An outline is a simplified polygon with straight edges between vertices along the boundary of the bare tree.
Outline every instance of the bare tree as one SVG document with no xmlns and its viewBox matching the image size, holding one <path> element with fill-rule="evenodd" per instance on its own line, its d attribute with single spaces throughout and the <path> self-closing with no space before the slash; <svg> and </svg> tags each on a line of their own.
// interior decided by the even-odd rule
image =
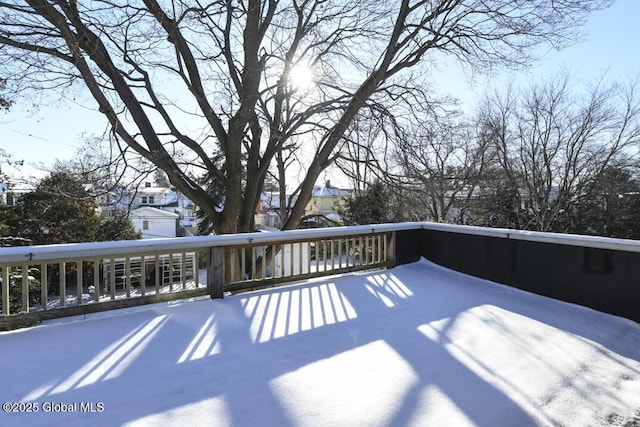
<svg viewBox="0 0 640 427">
<path fill-rule="evenodd" d="M 93 184 L 95 191 L 109 192 L 122 181 L 127 172 L 126 164 L 120 153 L 114 153 L 111 148 L 108 139 L 92 135 L 84 135 L 82 138 L 82 144 L 76 151 L 71 159 L 67 160 L 57 159 L 53 165 L 51 173 L 64 172 L 74 176 L 82 182 L 86 184 Z"/>
<path fill-rule="evenodd" d="M 459 113 L 453 112 L 442 118 L 423 118 L 419 123 L 411 127 L 403 139 L 398 142 L 396 156 L 401 167 L 402 174 L 407 180 L 406 185 L 411 196 L 421 201 L 426 210 L 426 219 L 438 222 L 464 223 L 470 201 L 479 191 L 491 162 L 491 150 L 486 140 L 475 135 L 473 126 L 465 121 Z"/>
<path fill-rule="evenodd" d="M 313 153 L 285 228 L 295 228 L 320 174 L 335 161 L 341 143 L 355 116 L 370 101 L 390 107 L 409 85 L 422 86 L 422 73 L 409 73 L 436 54 L 449 54 L 478 69 L 498 65 L 518 65 L 528 62 L 534 47 L 544 42 L 563 47 L 574 39 L 576 31 L 590 12 L 608 6 L 611 0 L 525 0 L 402 0 L 386 2 L 375 0 L 215 0 L 205 3 L 195 0 L 98 0 L 90 2 L 71 0 L 0 1 L 0 67 L 13 91 L 50 90 L 71 94 L 76 82 L 83 83 L 124 150 L 131 150 L 166 172 L 171 183 L 194 202 L 212 222 L 217 234 L 251 230 L 254 210 L 267 172 L 275 157 L 294 135 L 314 135 L 302 146 Z M 297 66 L 313 69 L 314 83 L 306 90 L 291 79 Z M 224 189 L 223 206 L 206 185 Z M 220 154 L 222 162 L 213 161 Z"/>
<path fill-rule="evenodd" d="M 557 229 L 565 212 L 587 195 L 589 187 L 614 161 L 618 162 L 632 149 L 637 150 L 640 139 L 640 98 L 638 94 L 638 81 L 628 85 L 597 83 L 582 96 L 570 88 L 568 75 L 563 76 L 538 84 L 518 93 L 511 89 L 502 93 L 497 93 L 487 98 L 482 109 L 485 136 L 491 140 L 502 173 L 501 178 L 507 181 L 514 194 L 513 209 L 518 215 L 517 223 L 523 228 L 544 231 L 566 231 Z"/>
<path fill-rule="evenodd" d="M 397 132 L 401 131 L 394 114 L 378 105 L 369 105 L 361 110 L 352 122 L 350 127 L 345 133 L 342 144 L 338 149 L 339 153 L 336 157 L 336 167 L 348 178 L 352 188 L 357 192 L 366 191 L 375 181 L 384 181 L 388 185 L 390 181 L 389 164 Z"/>
</svg>

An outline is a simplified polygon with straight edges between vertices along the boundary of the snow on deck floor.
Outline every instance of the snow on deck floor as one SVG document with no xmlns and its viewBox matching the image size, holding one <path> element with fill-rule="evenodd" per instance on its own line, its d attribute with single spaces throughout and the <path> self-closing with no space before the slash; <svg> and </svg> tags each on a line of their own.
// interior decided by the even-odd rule
<svg viewBox="0 0 640 427">
<path fill-rule="evenodd" d="M 206 299 L 154 305 L 127 311 L 95 315 L 86 320 L 66 320 L 18 331 L 0 333 L 0 402 L 25 402 L 12 409 L 38 409 L 37 413 L 0 413 L 0 426 L 60 425 L 208 426 L 498 426 L 563 425 L 569 426 L 640 425 L 640 326 L 632 321 L 544 298 L 456 273 L 423 260 L 391 270 L 356 274 L 212 300 Z M 61 413 L 46 412 L 62 408 L 76 412 Z"/>
</svg>

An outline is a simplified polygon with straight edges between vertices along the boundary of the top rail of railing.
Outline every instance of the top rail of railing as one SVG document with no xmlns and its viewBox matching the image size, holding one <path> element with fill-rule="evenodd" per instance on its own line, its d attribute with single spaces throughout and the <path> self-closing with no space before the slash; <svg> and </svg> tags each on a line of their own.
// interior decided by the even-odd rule
<svg viewBox="0 0 640 427">
<path fill-rule="evenodd" d="M 370 233 L 381 233 L 422 228 L 422 222 L 405 223 L 311 229 L 222 235 L 175 238 L 167 238 L 102 242 L 74 243 L 67 244 L 27 246 L 0 248 L 0 264 L 12 264 L 28 262 L 52 262 L 64 259 L 75 258 L 86 258 L 112 256 L 124 256 L 145 252 L 165 252 L 223 246 L 240 246 L 250 244 L 272 244 L 276 242 L 287 242 L 359 235 Z"/>
<path fill-rule="evenodd" d="M 593 236 L 558 233 L 542 232 L 518 230 L 499 228 L 493 228 L 425 222 L 419 223 L 422 229 L 447 232 L 478 235 L 483 236 L 517 240 L 576 246 L 614 250 L 633 252 L 640 252 L 640 241 L 636 240 Z"/>
<path fill-rule="evenodd" d="M 112 256 L 133 254 L 145 251 L 172 251 L 187 248 L 192 249 L 221 246 L 230 246 L 265 243 L 296 241 L 329 237 L 338 237 L 368 233 L 375 233 L 419 229 L 487 236 L 491 237 L 521 240 L 635 252 L 640 252 L 640 241 L 636 240 L 592 236 L 541 232 L 424 222 L 409 222 L 405 223 L 381 224 L 358 226 L 252 233 L 212 236 L 202 236 L 178 238 L 167 238 L 129 241 L 76 243 L 52 245 L 41 245 L 0 248 L 0 264 L 12 264 L 24 262 L 35 262 L 54 261 L 67 258 L 86 258 L 102 256 Z"/>
</svg>

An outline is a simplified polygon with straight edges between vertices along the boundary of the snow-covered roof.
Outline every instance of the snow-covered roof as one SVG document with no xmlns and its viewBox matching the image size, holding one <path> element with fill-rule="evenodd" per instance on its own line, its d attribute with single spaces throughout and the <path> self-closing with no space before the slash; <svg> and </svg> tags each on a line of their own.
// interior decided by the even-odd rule
<svg viewBox="0 0 640 427">
<path fill-rule="evenodd" d="M 142 206 L 142 207 L 135 209 L 130 212 L 130 215 L 134 217 L 142 217 L 149 218 L 153 217 L 156 218 L 160 217 L 160 218 L 164 217 L 169 218 L 178 218 L 179 214 L 174 213 L 165 211 L 154 207 L 146 206 Z"/>
<path fill-rule="evenodd" d="M 332 221 L 338 222 L 342 222 L 343 219 L 342 218 L 339 214 L 335 213 L 329 213 L 325 215 L 326 218 Z"/>
<path fill-rule="evenodd" d="M 314 186 L 313 197 L 347 197 L 351 195 L 353 191 L 349 190 L 341 189 L 334 187 L 329 183 L 325 183 L 324 185 L 318 186 Z"/>
<path fill-rule="evenodd" d="M 142 194 L 148 193 L 157 194 L 163 194 L 171 192 L 173 190 L 167 187 L 163 187 L 153 186 L 150 187 L 142 186 L 137 188 L 137 193 Z"/>
<path fill-rule="evenodd" d="M 0 412 L 1 425 L 111 425 L 326 426 L 405 425 L 451 426 L 560 425 L 636 425 L 640 408 L 640 325 L 629 320 L 498 285 L 448 270 L 424 260 L 389 270 L 354 274 L 226 297 L 222 300 L 188 300 L 60 320 L 20 331 L 0 333 L 0 355 L 5 387 L 0 388 L 0 401 L 29 403 L 7 407 L 19 409 L 37 406 L 38 412 Z M 60 403 L 77 405 L 62 413 Z"/>
<path fill-rule="evenodd" d="M 280 209 L 280 201 L 278 192 L 262 192 L 261 195 L 261 199 L 263 203 L 266 208 L 276 210 Z M 297 196 L 287 195 L 287 200 L 293 205 L 297 199 Z"/>
<path fill-rule="evenodd" d="M 33 183 L 27 182 L 23 180 L 10 179 L 6 182 L 0 183 L 0 192 L 6 191 L 10 191 L 14 193 L 26 193 L 34 191 L 36 187 Z"/>
</svg>

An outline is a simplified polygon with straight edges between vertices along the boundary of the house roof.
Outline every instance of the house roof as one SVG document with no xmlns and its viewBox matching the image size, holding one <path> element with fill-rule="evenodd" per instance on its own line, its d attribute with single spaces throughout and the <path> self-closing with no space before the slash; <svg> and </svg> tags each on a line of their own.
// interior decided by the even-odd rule
<svg viewBox="0 0 640 427">
<path fill-rule="evenodd" d="M 167 193 L 174 190 L 167 187 L 159 187 L 155 186 L 149 187 L 141 186 L 135 191 L 140 194 L 150 193 L 155 194 L 162 194 Z"/>
<path fill-rule="evenodd" d="M 35 191 L 36 187 L 34 184 L 29 183 L 22 180 L 9 179 L 7 182 L 0 183 L 0 192 L 9 191 L 15 193 L 26 193 L 30 192 Z"/>
<path fill-rule="evenodd" d="M 130 212 L 130 215 L 134 217 L 144 217 L 151 218 L 149 217 L 160 218 L 178 218 L 179 216 L 178 214 L 161 210 L 150 206 L 142 206 L 142 207 L 135 209 Z"/>
<path fill-rule="evenodd" d="M 324 185 L 320 185 L 314 186 L 313 197 L 347 197 L 353 194 L 351 190 L 340 189 L 332 186 L 328 181 Z"/>
<path fill-rule="evenodd" d="M 280 201 L 278 192 L 262 192 L 261 195 L 261 199 L 265 208 L 275 210 L 280 209 Z M 293 195 L 287 195 L 287 201 L 288 199 L 292 205 L 297 199 L 297 195 L 291 196 Z"/>
</svg>

